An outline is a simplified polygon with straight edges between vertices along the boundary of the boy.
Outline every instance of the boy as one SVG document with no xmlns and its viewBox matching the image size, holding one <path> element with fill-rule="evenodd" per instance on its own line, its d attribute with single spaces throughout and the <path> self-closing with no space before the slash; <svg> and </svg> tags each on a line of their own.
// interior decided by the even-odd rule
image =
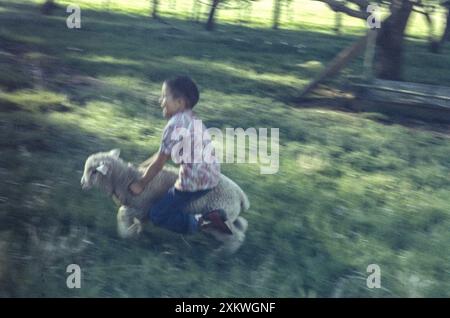
<svg viewBox="0 0 450 318">
<path fill-rule="evenodd" d="M 178 178 L 173 186 L 168 191 L 150 210 L 150 218 L 154 224 L 179 233 L 193 233 L 205 227 L 213 227 L 222 232 L 231 234 L 230 230 L 224 222 L 223 211 L 215 210 L 203 216 L 183 213 L 182 209 L 190 201 L 206 193 L 218 184 L 220 177 L 220 164 L 214 156 L 214 150 L 210 151 L 211 155 L 205 163 L 202 157 L 201 162 L 194 162 L 194 152 L 210 147 L 211 139 L 203 124 L 200 133 L 194 133 L 194 122 L 197 118 L 192 110 L 199 100 L 199 91 L 192 79 L 186 76 L 178 76 L 163 83 L 160 102 L 164 117 L 169 119 L 164 130 L 159 151 L 145 172 L 143 178 L 130 184 L 130 191 L 136 195 L 140 194 L 148 182 L 160 172 L 168 159 L 180 155 L 175 152 L 172 156 L 172 150 L 179 141 L 173 136 L 182 131 L 189 132 L 191 147 L 191 160 L 181 161 Z"/>
</svg>

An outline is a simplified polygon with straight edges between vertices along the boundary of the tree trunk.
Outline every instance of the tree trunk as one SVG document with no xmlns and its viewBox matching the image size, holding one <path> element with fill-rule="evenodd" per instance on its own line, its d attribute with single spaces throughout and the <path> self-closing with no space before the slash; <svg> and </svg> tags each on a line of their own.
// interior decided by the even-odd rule
<svg viewBox="0 0 450 318">
<path fill-rule="evenodd" d="M 428 31 L 429 51 L 432 53 L 439 53 L 440 51 L 441 46 L 441 42 L 435 39 L 434 32 L 434 25 L 433 21 L 432 16 L 434 12 L 434 7 L 428 8 L 425 7 L 423 12 L 428 27 Z"/>
<path fill-rule="evenodd" d="M 152 18 L 156 19 L 157 17 L 158 19 L 158 12 L 159 0 L 153 0 L 152 3 Z"/>
<path fill-rule="evenodd" d="M 408 0 L 393 0 L 390 7 L 391 15 L 382 22 L 380 31 L 378 33 L 376 44 L 375 72 L 377 77 L 392 80 L 401 80 L 403 57 L 403 49 L 405 29 L 413 7 L 412 3 Z"/>
<path fill-rule="evenodd" d="M 54 2 L 54 0 L 46 0 L 46 1 L 41 7 L 41 13 L 45 15 L 51 15 L 53 11 L 57 8 L 57 6 Z"/>
<path fill-rule="evenodd" d="M 215 13 L 220 0 L 213 0 L 212 2 L 211 9 L 209 13 L 208 19 L 206 25 L 206 30 L 211 31 L 214 29 L 214 23 Z"/>
<path fill-rule="evenodd" d="M 272 0 L 274 1 L 273 4 L 273 23 L 272 28 L 274 29 L 278 29 L 281 12 L 281 4 L 282 0 Z"/>
<path fill-rule="evenodd" d="M 337 35 L 339 35 L 341 34 L 342 20 L 342 13 L 338 12 L 335 12 L 335 25 L 334 30 Z"/>
<path fill-rule="evenodd" d="M 450 6 L 448 9 L 447 7 L 446 24 L 444 32 L 440 41 L 441 45 L 444 45 L 446 41 L 450 41 Z"/>
</svg>

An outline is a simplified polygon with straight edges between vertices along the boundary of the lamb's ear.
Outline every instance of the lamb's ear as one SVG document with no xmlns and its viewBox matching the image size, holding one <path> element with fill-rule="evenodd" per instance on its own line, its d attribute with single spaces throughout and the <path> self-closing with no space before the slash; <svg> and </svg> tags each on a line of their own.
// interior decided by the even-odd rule
<svg viewBox="0 0 450 318">
<path fill-rule="evenodd" d="M 103 175 L 106 175 L 109 169 L 107 165 L 103 162 L 95 169 Z"/>
<path fill-rule="evenodd" d="M 120 149 L 114 149 L 110 151 L 109 154 L 110 155 L 116 158 L 119 158 L 120 154 Z"/>
</svg>

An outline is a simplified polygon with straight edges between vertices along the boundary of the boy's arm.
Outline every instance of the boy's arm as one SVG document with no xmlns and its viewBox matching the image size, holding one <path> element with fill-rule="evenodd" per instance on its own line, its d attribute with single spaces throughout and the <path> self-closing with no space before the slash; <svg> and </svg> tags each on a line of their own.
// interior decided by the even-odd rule
<svg viewBox="0 0 450 318">
<path fill-rule="evenodd" d="M 161 171 L 164 166 L 165 162 L 170 158 L 170 155 L 167 155 L 159 151 L 154 157 L 155 157 L 151 164 L 148 167 L 145 172 L 143 177 L 139 181 L 133 182 L 130 186 L 130 190 L 135 194 L 140 194 L 148 183 Z"/>
<path fill-rule="evenodd" d="M 139 167 L 145 167 L 147 168 L 157 157 L 159 153 L 160 152 L 157 152 L 152 155 L 152 156 L 141 163 L 140 162 Z"/>
<path fill-rule="evenodd" d="M 148 167 L 145 172 L 144 175 L 140 181 L 141 181 L 143 186 L 144 186 L 154 178 L 162 169 L 167 160 L 170 158 L 170 155 L 167 155 L 161 152 L 158 152 L 155 159 L 153 161 Z"/>
</svg>

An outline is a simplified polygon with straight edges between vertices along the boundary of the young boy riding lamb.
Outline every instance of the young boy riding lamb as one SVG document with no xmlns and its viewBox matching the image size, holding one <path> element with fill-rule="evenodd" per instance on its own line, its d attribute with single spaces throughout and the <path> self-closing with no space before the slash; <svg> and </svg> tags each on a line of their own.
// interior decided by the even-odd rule
<svg viewBox="0 0 450 318">
<path fill-rule="evenodd" d="M 90 156 L 86 162 L 84 174 L 81 182 L 84 189 L 97 185 L 119 200 L 122 205 L 118 213 L 118 224 L 119 234 L 124 237 L 129 237 L 140 232 L 142 223 L 149 219 L 157 226 L 182 234 L 190 234 L 202 231 L 209 233 L 224 243 L 224 251 L 235 252 L 243 242 L 247 228 L 247 221 L 238 214 L 249 208 L 249 202 L 244 192 L 231 180 L 220 173 L 220 164 L 215 154 L 210 135 L 193 110 L 199 99 L 199 89 L 190 77 L 178 76 L 163 83 L 160 101 L 164 116 L 168 121 L 162 136 L 159 151 L 147 161 L 149 165 L 140 169 L 125 163 L 120 159 L 118 149 L 107 153 L 100 153 Z M 178 174 L 171 169 L 163 167 L 169 159 L 180 165 Z M 199 159 L 198 153 L 202 154 Z"/>
</svg>

